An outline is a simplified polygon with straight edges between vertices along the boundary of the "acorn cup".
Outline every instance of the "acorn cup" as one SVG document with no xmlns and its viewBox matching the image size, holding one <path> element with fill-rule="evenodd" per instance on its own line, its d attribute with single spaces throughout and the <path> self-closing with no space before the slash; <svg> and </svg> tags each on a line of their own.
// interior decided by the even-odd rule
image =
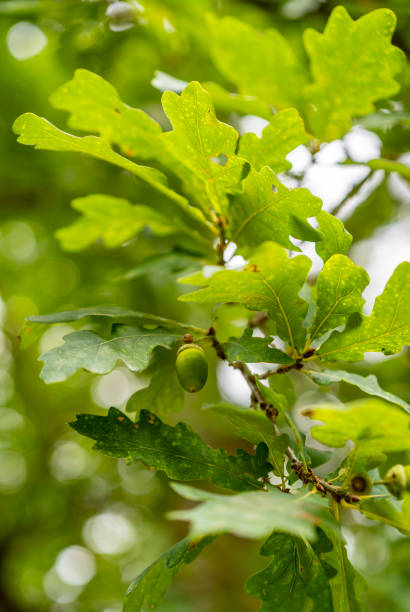
<svg viewBox="0 0 410 612">
<path fill-rule="evenodd" d="M 397 464 L 389 469 L 386 473 L 384 479 L 381 483 L 385 484 L 385 485 L 391 494 L 399 499 L 402 497 L 404 492 L 410 492 L 410 465 L 405 466 L 401 464 Z"/>
<path fill-rule="evenodd" d="M 190 343 L 181 346 L 177 353 L 175 368 L 178 380 L 182 387 L 187 391 L 191 393 L 198 392 L 205 385 L 208 375 L 208 362 L 204 351 L 200 346 Z"/>
</svg>

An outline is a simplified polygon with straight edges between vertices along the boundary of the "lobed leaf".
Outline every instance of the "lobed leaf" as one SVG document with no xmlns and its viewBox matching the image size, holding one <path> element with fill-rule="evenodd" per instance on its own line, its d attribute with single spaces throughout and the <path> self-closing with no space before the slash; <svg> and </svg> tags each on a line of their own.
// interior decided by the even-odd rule
<svg viewBox="0 0 410 612">
<path fill-rule="evenodd" d="M 313 195 L 305 188 L 287 189 L 278 179 L 269 167 L 265 167 L 259 172 L 252 170 L 242 184 L 242 191 L 233 198 L 230 205 L 230 230 L 231 240 L 241 246 L 259 246 L 263 241 L 273 240 L 285 247 L 295 251 L 301 250 L 289 240 L 289 236 L 303 240 L 316 241 L 322 239 L 320 234 L 308 223 L 307 219 L 314 216 L 319 212 L 321 205 L 321 200 Z"/>
<path fill-rule="evenodd" d="M 72 207 L 84 215 L 69 226 L 61 228 L 56 232 L 56 236 L 65 250 L 72 251 L 79 251 L 86 248 L 101 238 L 105 247 L 110 248 L 118 247 L 149 226 L 153 233 L 160 236 L 164 236 L 179 232 L 192 232 L 192 229 L 186 227 L 177 219 L 170 219 L 148 206 L 142 205 L 132 205 L 127 200 L 103 194 L 94 194 L 81 198 L 77 198 L 71 202 Z"/>
<path fill-rule="evenodd" d="M 230 82 L 235 84 L 241 94 L 253 96 L 258 98 L 277 109 L 298 106 L 302 90 L 307 82 L 307 75 L 303 66 L 296 57 L 289 41 L 275 29 L 270 29 L 260 32 L 251 26 L 232 17 L 225 17 L 221 19 L 214 18 L 209 20 L 211 39 L 211 55 L 216 65 L 220 71 Z"/>
<path fill-rule="evenodd" d="M 46 383 L 63 382 L 81 368 L 93 373 L 102 374 L 110 372 L 120 359 L 131 371 L 143 371 L 148 365 L 153 349 L 158 346 L 171 347 L 181 339 L 181 335 L 163 328 L 149 329 L 125 326 L 117 326 L 109 337 L 102 337 L 91 331 L 77 331 L 64 336 L 64 344 L 50 350 L 39 357 L 45 363 L 40 375 Z"/>
<path fill-rule="evenodd" d="M 262 488 L 263 484 L 258 479 L 266 475 L 272 467 L 266 461 L 268 452 L 264 443 L 258 446 L 253 456 L 238 448 L 236 456 L 232 456 L 222 449 L 215 450 L 207 444 L 187 425 L 181 422 L 174 426 L 167 425 L 152 413 L 145 410 L 141 411 L 139 421 L 135 423 L 115 408 L 111 408 L 106 416 L 97 416 L 86 414 L 76 416 L 78 420 L 70 424 L 78 433 L 96 440 L 95 449 L 107 455 L 126 459 L 128 463 L 141 462 L 148 467 L 165 472 L 169 478 L 178 480 L 187 481 L 208 479 L 217 486 L 236 491 L 243 491 Z"/>
<path fill-rule="evenodd" d="M 109 143 L 118 145 L 125 154 L 131 157 L 138 157 L 144 159 L 161 158 L 162 148 L 159 136 L 162 132 L 160 125 L 150 117 L 142 110 L 133 108 L 122 102 L 115 88 L 100 76 L 90 71 L 78 68 L 75 72 L 73 79 L 59 87 L 50 97 L 51 104 L 55 107 L 69 112 L 68 125 L 72 128 L 84 131 L 97 133 Z"/>
<path fill-rule="evenodd" d="M 302 499 L 298 496 L 284 493 L 273 487 L 266 491 L 259 491 L 249 492 L 232 495 L 221 495 L 198 490 L 186 485 L 174 484 L 171 486 L 181 495 L 189 500 L 204 502 L 199 505 L 188 510 L 174 511 L 168 514 L 171 519 L 189 521 L 191 525 L 191 536 L 195 537 L 226 532 L 241 537 L 258 539 L 267 536 L 274 530 L 279 530 L 311 540 L 316 538 L 315 525 L 325 522 L 331 525 L 332 521 L 327 509 L 327 502 L 319 497 Z"/>
<path fill-rule="evenodd" d="M 169 91 L 163 93 L 162 102 L 165 111 L 174 129 L 165 133 L 161 137 L 167 150 L 176 161 L 175 171 L 183 181 L 189 192 L 194 194 L 204 211 L 209 213 L 209 208 L 218 213 L 226 209 L 227 203 L 227 194 L 236 189 L 242 177 L 245 161 L 235 156 L 238 134 L 234 128 L 217 120 L 209 93 L 198 82 L 191 82 L 180 95 Z"/>
<path fill-rule="evenodd" d="M 325 211 L 321 210 L 316 216 L 319 224 L 318 229 L 321 236 L 321 240 L 315 243 L 315 248 L 317 253 L 325 263 L 332 255 L 339 254 L 347 254 L 353 239 L 352 235 L 344 229 L 343 223 L 340 219 Z"/>
<path fill-rule="evenodd" d="M 361 313 L 364 302 L 362 293 L 369 281 L 369 277 L 364 269 L 354 264 L 349 258 L 344 255 L 337 254 L 330 257 L 326 262 L 317 279 L 316 290 L 316 313 L 309 333 L 311 341 L 322 336 L 329 331 L 345 323 L 351 314 L 356 312 Z"/>
<path fill-rule="evenodd" d="M 410 447 L 410 417 L 400 409 L 377 399 L 364 399 L 351 402 L 343 409 L 335 406 L 321 406 L 304 409 L 303 414 L 316 421 L 322 421 L 321 425 L 314 425 L 311 430 L 311 435 L 320 442 L 330 447 L 342 448 L 349 439 L 354 443 L 353 457 L 355 462 L 361 464 L 365 467 L 373 467 L 386 459 L 386 453 L 405 451 Z"/>
<path fill-rule="evenodd" d="M 295 362 L 290 356 L 278 349 L 269 346 L 274 340 L 270 337 L 261 338 L 252 336 L 252 329 L 246 328 L 241 338 L 231 338 L 223 345 L 229 362 L 233 362 L 237 360 L 249 363 L 254 363 L 263 362 L 279 364 L 291 364 Z"/>
<path fill-rule="evenodd" d="M 396 21 L 394 13 L 387 9 L 378 9 L 366 14 L 354 21 L 343 6 L 338 6 L 331 13 L 323 34 L 309 28 L 304 33 L 304 44 L 309 57 L 313 81 L 305 90 L 308 125 L 313 134 L 323 140 L 330 141 L 341 137 L 352 127 L 352 118 L 368 114 L 375 110 L 374 102 L 394 95 L 399 89 L 399 84 L 394 78 L 401 70 L 404 64 L 404 52 L 390 44 Z"/>
<path fill-rule="evenodd" d="M 299 293 L 304 284 L 311 262 L 308 258 L 302 255 L 292 258 L 288 258 L 286 251 L 276 244 L 271 242 L 266 242 L 256 249 L 247 266 L 241 271 L 228 270 L 218 271 L 209 278 L 205 278 L 201 273 L 182 279 L 183 283 L 203 286 L 201 290 L 181 296 L 179 300 L 202 303 L 237 302 L 244 305 L 251 310 L 266 311 L 277 327 L 277 334 L 294 348 L 303 346 L 307 331 L 301 326 L 309 305 L 299 297 Z"/>
<path fill-rule="evenodd" d="M 410 263 L 402 262 L 395 270 L 387 283 L 383 293 L 376 298 L 375 304 L 371 315 L 363 318 L 358 326 L 347 328 L 342 332 L 334 332 L 318 351 L 319 357 L 325 361 L 333 361 L 340 359 L 347 361 L 356 361 L 364 358 L 364 353 L 377 351 L 389 355 L 399 352 L 405 344 L 410 344 Z"/>
<path fill-rule="evenodd" d="M 258 612 L 297 612 L 319 609 L 324 612 L 334 612 L 332 597 L 329 581 L 329 576 L 334 574 L 334 570 L 321 560 L 321 553 L 330 551 L 333 546 L 322 530 L 318 530 L 319 541 L 313 545 L 303 539 L 279 532 L 274 532 L 263 545 L 260 552 L 264 556 L 273 556 L 273 559 L 265 569 L 256 573 L 247 580 L 246 585 L 247 593 L 262 600 L 262 605 Z"/>
<path fill-rule="evenodd" d="M 290 108 L 279 112 L 271 118 L 270 122 L 264 129 L 260 138 L 255 133 L 246 133 L 241 137 L 240 142 L 238 155 L 250 162 L 253 167 L 258 170 L 265 166 L 270 166 L 275 173 L 279 173 L 291 168 L 291 163 L 286 160 L 286 156 L 299 145 L 304 144 L 310 140 L 311 136 L 305 131 L 304 122 L 296 109 Z"/>
</svg>

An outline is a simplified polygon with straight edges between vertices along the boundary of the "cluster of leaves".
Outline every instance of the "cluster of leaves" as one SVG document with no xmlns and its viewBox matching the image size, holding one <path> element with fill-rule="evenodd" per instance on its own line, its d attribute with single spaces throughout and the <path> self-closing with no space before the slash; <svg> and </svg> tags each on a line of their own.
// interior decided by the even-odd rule
<svg viewBox="0 0 410 612">
<path fill-rule="evenodd" d="M 393 355 L 410 342 L 410 263 L 398 265 L 368 317 L 363 314 L 363 291 L 369 283 L 367 272 L 347 256 L 352 239 L 340 220 L 321 209 L 321 201 L 304 188 L 288 189 L 276 175 L 290 168 L 286 156 L 297 146 L 310 142 L 314 151 L 324 142 L 343 136 L 351 127 L 353 119 L 373 112 L 375 102 L 398 92 L 396 77 L 403 64 L 403 53 L 389 42 L 396 22 L 390 10 L 376 10 L 354 22 L 342 7 L 335 8 L 323 34 L 308 29 L 303 37 L 311 71 L 299 62 L 287 40 L 275 29 L 261 33 L 232 18 L 210 19 L 211 51 L 221 72 L 238 88 L 236 96 L 213 83 L 192 82 L 179 94 L 166 91 L 161 104 L 173 129 L 166 131 L 144 111 L 126 105 L 108 81 L 82 68 L 50 97 L 52 105 L 69 113 L 69 128 L 94 135 L 75 136 L 28 112 L 14 123 L 19 142 L 44 150 L 80 152 L 105 161 L 130 173 L 161 195 L 159 208 L 99 193 L 73 200 L 73 207 L 83 214 L 71 225 L 56 232 L 63 249 L 81 251 L 99 239 L 108 249 L 118 247 L 146 230 L 159 238 L 171 236 L 180 250 L 145 264 L 178 266 L 181 273 L 194 267 L 196 271 L 179 280 L 197 289 L 181 296 L 181 301 L 214 306 L 213 318 L 220 304 L 239 304 L 247 310 L 249 324 L 241 336 L 220 341 L 209 320 L 209 329 L 115 306 L 101 306 L 30 318 L 22 336 L 26 344 L 35 339 L 42 325 L 76 321 L 79 329 L 65 336 L 63 344 L 42 354 L 44 382 L 64 381 L 81 368 L 98 375 L 111 371 L 119 360 L 132 371 L 150 374 L 150 384 L 130 397 L 126 411 L 137 414 L 135 421 L 113 407 L 106 416 L 80 415 L 72 425 L 79 433 L 95 440 L 97 451 L 163 471 L 173 481 L 207 481 L 232 493 L 211 493 L 183 485 L 173 485 L 179 494 L 200 504 L 191 509 L 172 513 L 172 518 L 191 522 L 190 536 L 165 553 L 132 583 L 123 608 L 129 612 L 157 606 L 174 574 L 220 534 L 228 532 L 248 538 L 268 537 L 260 553 L 273 558 L 267 568 L 249 579 L 246 590 L 263 601 L 261 610 L 303 609 L 320 604 L 325 610 L 364 609 L 362 581 L 349 563 L 338 523 L 338 503 L 396 527 L 403 533 L 410 533 L 410 503 L 407 497 L 398 509 L 390 501 L 355 497 L 349 485 L 353 472 L 378 468 L 390 453 L 405 451 L 410 447 L 409 406 L 404 400 L 382 389 L 374 375 L 365 377 L 330 366 L 333 361 L 357 362 L 369 351 Z M 252 391 L 251 406 L 245 409 L 225 403 L 206 407 L 210 415 L 227 419 L 239 436 L 256 447 L 252 454 L 239 449 L 235 456 L 209 446 L 187 424 L 167 425 L 168 411 L 182 408 L 184 398 L 174 373 L 175 354 L 185 332 L 243 373 Z M 311 428 L 311 437 L 331 448 L 347 447 L 347 457 L 331 483 L 315 475 L 309 449 L 290 415 L 292 388 L 290 370 L 323 387 L 342 380 L 379 399 L 365 398 L 343 408 L 333 405 L 308 407 L 303 415 L 322 423 Z M 260 138 L 247 132 L 240 137 L 235 128 L 218 120 L 214 108 L 228 108 L 240 113 L 255 112 L 269 121 Z M 312 242 L 324 265 L 315 280 L 308 276 L 313 262 L 301 252 L 303 242 Z M 236 267 L 227 266 L 226 246 L 234 244 L 244 263 Z M 268 363 L 269 370 L 260 377 L 251 373 L 246 363 Z M 299 480 L 312 487 L 311 494 L 300 494 L 294 484 Z M 273 473 L 281 481 L 277 488 L 269 484 Z M 255 313 L 263 323 L 254 323 Z"/>
</svg>

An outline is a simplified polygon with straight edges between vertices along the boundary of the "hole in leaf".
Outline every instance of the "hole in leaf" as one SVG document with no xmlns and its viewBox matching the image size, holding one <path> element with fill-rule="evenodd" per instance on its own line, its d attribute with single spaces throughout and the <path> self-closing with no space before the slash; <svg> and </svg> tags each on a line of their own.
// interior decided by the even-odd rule
<svg viewBox="0 0 410 612">
<path fill-rule="evenodd" d="M 210 159 L 215 163 L 222 166 L 225 166 L 228 160 L 228 158 L 226 155 L 222 154 L 219 155 L 215 157 L 211 157 Z"/>
<path fill-rule="evenodd" d="M 272 191 L 275 193 L 279 192 L 278 191 L 278 189 L 276 185 L 272 184 Z"/>
</svg>

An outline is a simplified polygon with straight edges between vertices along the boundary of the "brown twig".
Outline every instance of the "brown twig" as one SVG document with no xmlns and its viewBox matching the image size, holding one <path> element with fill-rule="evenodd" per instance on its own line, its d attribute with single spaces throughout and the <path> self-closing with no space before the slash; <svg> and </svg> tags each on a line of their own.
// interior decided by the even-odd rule
<svg viewBox="0 0 410 612">
<path fill-rule="evenodd" d="M 352 493 L 344 488 L 333 485 L 321 478 L 308 466 L 303 462 L 299 460 L 290 446 L 285 449 L 285 453 L 289 460 L 291 469 L 297 474 L 304 484 L 312 484 L 322 496 L 330 495 L 338 504 L 343 499 L 349 503 L 356 503 L 360 501 L 360 497 Z M 228 364 L 240 371 L 244 377 L 251 391 L 251 404 L 253 408 L 258 408 L 262 409 L 273 424 L 276 435 L 280 436 L 280 431 L 275 422 L 278 411 L 271 403 L 267 402 L 258 384 L 258 379 L 266 377 L 266 375 L 258 376 L 253 374 L 245 363 L 238 360 Z M 227 356 L 222 346 L 217 339 L 215 334 L 215 330 L 212 326 L 208 331 L 208 335 L 211 339 L 214 350 L 215 349 L 217 356 L 223 360 L 227 361 Z M 313 353 L 313 349 L 309 349 L 302 357 L 298 359 L 296 363 L 289 366 L 283 366 L 284 371 L 288 371 L 293 368 L 301 369 L 303 357 L 310 358 Z M 272 373 L 279 373 L 277 370 Z"/>
</svg>

